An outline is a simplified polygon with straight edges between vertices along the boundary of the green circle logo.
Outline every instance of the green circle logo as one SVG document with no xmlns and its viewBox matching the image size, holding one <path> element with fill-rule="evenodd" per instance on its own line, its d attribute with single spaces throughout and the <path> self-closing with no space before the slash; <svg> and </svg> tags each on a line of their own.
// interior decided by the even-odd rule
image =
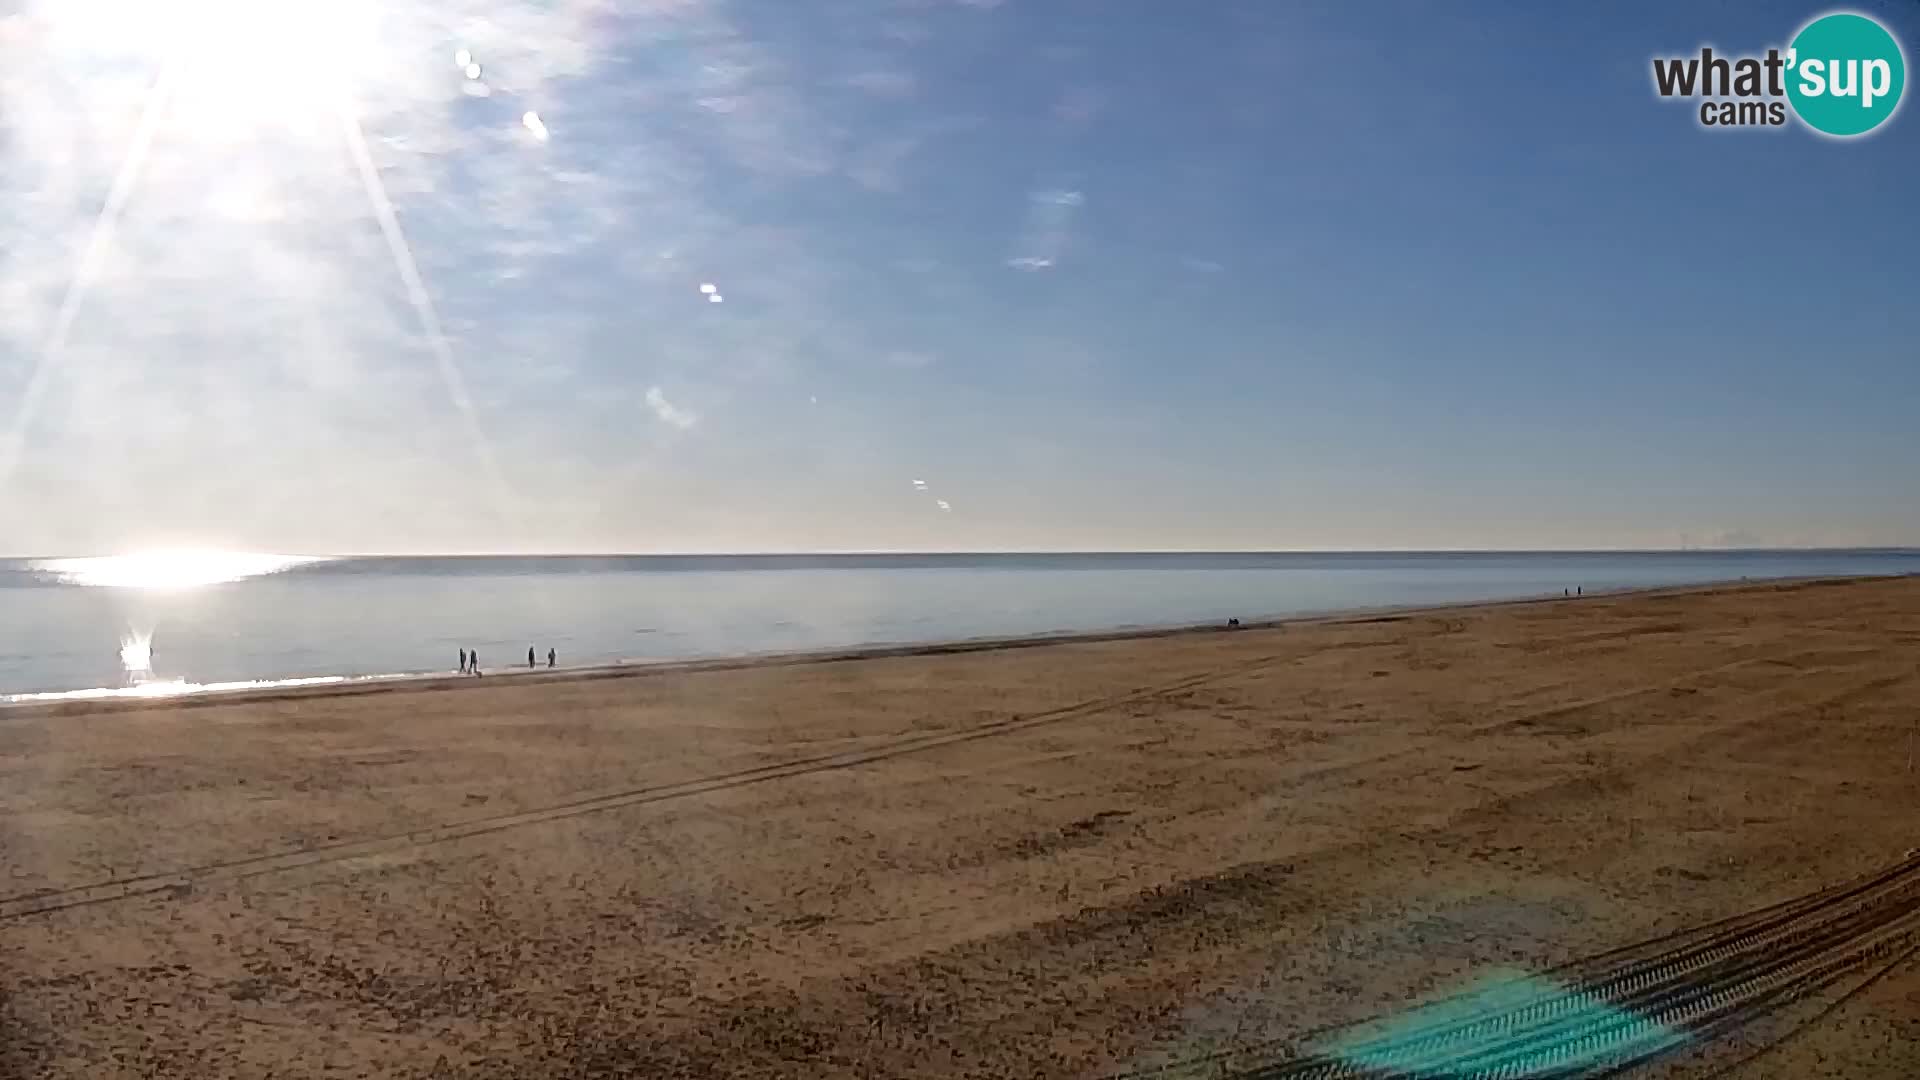
<svg viewBox="0 0 1920 1080">
<path fill-rule="evenodd" d="M 1874 19 L 1851 13 L 1835 13 L 1818 18 L 1803 28 L 1793 40 L 1788 51 L 1788 97 L 1798 117 L 1810 127 L 1829 136 L 1850 137 L 1864 134 L 1883 124 L 1898 109 L 1905 83 L 1905 62 L 1900 46 L 1891 34 Z"/>
</svg>

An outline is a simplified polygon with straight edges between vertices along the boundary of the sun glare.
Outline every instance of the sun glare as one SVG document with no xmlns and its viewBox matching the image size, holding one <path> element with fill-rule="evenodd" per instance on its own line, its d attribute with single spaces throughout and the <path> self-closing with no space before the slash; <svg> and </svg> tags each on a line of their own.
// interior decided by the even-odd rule
<svg viewBox="0 0 1920 1080">
<path fill-rule="evenodd" d="M 123 667 L 130 678 L 138 678 L 144 675 L 150 675 L 152 667 L 152 655 L 151 634 L 132 633 L 123 638 L 120 654 Z"/>
<path fill-rule="evenodd" d="M 144 552 L 124 555 L 41 560 L 34 568 L 66 583 L 85 586 L 169 590 L 227 583 L 282 571 L 321 560 L 317 557 L 258 553 L 184 550 Z"/>
</svg>

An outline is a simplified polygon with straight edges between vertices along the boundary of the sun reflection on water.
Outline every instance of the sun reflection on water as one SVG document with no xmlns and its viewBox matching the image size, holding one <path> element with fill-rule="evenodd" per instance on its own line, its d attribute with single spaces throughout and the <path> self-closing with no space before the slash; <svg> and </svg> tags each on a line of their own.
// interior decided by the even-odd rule
<svg viewBox="0 0 1920 1080">
<path fill-rule="evenodd" d="M 408 675 L 322 676 L 264 680 L 245 680 L 205 683 L 198 683 L 176 678 L 142 680 L 130 686 L 91 688 L 77 690 L 0 695 L 0 704 L 13 705 L 70 701 L 161 698 L 246 691 L 273 690 L 400 679 L 410 676 Z"/>
<path fill-rule="evenodd" d="M 197 549 L 171 549 L 107 556 L 75 557 L 34 560 L 29 564 L 34 571 L 66 585 L 165 593 L 173 593 L 279 573 L 310 563 L 327 561 L 325 557 Z M 111 696 L 168 696 L 278 684 L 249 682 L 205 684 L 155 673 L 153 611 L 135 615 L 119 638 L 118 658 L 125 682 L 120 687 L 103 687 L 62 693 L 0 696 L 0 702 Z M 292 680 L 287 685 L 328 681 L 324 679 Z M 150 606 L 137 600 L 131 606 L 137 611 Z"/>
<path fill-rule="evenodd" d="M 133 632 L 123 638 L 120 651 L 121 662 L 129 679 L 138 681 L 152 676 L 152 635 L 147 633 Z"/>
<path fill-rule="evenodd" d="M 32 567 L 65 583 L 85 586 L 169 590 L 227 583 L 280 572 L 325 559 L 321 557 L 207 550 L 182 550 L 174 551 L 151 551 L 121 555 L 38 560 Z"/>
</svg>

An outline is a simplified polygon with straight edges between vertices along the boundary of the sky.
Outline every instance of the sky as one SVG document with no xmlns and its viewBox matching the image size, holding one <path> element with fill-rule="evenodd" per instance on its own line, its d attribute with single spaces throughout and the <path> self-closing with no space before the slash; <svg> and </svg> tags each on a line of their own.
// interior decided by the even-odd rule
<svg viewBox="0 0 1920 1080">
<path fill-rule="evenodd" d="M 1920 545 L 1919 117 L 1910 104 L 1870 137 L 1838 142 L 1803 129 L 1703 130 L 1691 105 L 1654 96 L 1651 57 L 1781 46 L 1824 6 L 1783 3 L 1600 4 L 1095 0 L 340 0 L 326 5 L 233 0 L 0 0 L 0 556 L 194 547 L 310 553 L 1442 548 Z M 1865 2 L 1914 54 L 1920 5 Z"/>
</svg>

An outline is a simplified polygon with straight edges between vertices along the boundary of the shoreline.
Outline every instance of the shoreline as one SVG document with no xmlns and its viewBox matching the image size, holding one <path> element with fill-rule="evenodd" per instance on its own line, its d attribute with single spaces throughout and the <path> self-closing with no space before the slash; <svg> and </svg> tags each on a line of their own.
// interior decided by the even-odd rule
<svg viewBox="0 0 1920 1080">
<path fill-rule="evenodd" d="M 1350 1023 L 1422 1021 L 1417 1006 L 1524 971 L 1579 991 L 1614 957 L 1663 964 L 1689 928 L 1709 930 L 1912 863 L 1920 626 L 1920 576 L 1748 583 L 1298 618 L 1240 632 L 1159 630 L 837 652 L 875 664 L 780 660 L 644 666 L 536 675 L 561 686 L 469 678 L 463 694 L 307 692 L 305 700 L 181 713 L 164 700 L 78 724 L 43 718 L 0 724 L 8 976 L 0 1075 L 196 1079 L 296 1073 L 557 1080 L 589 1075 L 978 1077 L 1179 1075 L 1283 1069 L 1282 1053 Z M 1775 1072 L 1911 1080 L 1916 971 L 1888 969 L 1881 944 L 1914 931 L 1911 870 L 1877 902 L 1828 908 L 1769 932 L 1809 935 L 1778 1011 L 1748 1029 L 1686 1047 L 1689 1074 L 1731 1062 L 1790 1027 Z M 1742 988 L 1658 981 L 1632 1000 L 1643 1004 Z M 1778 971 L 1759 951 L 1738 953 L 1729 972 Z"/>
<path fill-rule="evenodd" d="M 1848 585 L 1917 576 L 1893 574 L 1726 580 L 1688 584 L 1590 590 L 1581 596 L 1540 595 L 1431 604 L 1338 608 L 1248 620 L 1231 629 L 1218 621 L 1044 632 L 1035 634 L 873 643 L 793 651 L 724 654 L 680 659 L 636 660 L 574 666 L 499 669 L 492 677 L 522 683 L 580 682 L 984 652 L 1146 640 L 1204 634 L 1373 622 L 1467 610 L 1498 609 L 1609 598 L 1673 596 Z M 0 697 L 0 721 L 50 717 L 64 718 L 135 711 L 493 687 L 501 684 L 458 672 L 402 672 L 389 674 L 309 676 L 207 684 L 205 689 L 141 693 L 137 689 L 89 688 Z"/>
</svg>

